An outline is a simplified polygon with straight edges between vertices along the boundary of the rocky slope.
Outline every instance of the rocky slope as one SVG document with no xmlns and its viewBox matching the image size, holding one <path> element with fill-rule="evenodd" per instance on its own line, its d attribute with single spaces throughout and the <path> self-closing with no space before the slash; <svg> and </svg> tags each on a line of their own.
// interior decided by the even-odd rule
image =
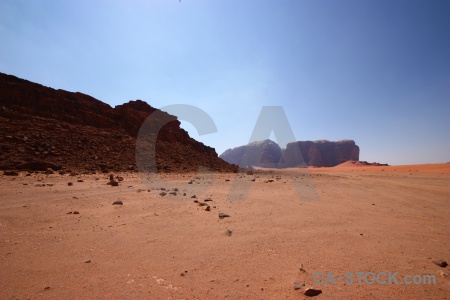
<svg viewBox="0 0 450 300">
<path fill-rule="evenodd" d="M 270 140 L 251 143 L 247 145 L 226 150 L 220 157 L 226 161 L 244 167 L 250 166 L 273 167 L 291 167 L 306 166 L 329 167 L 335 166 L 350 160 L 359 161 L 359 147 L 351 140 L 336 141 L 336 142 L 322 140 L 320 141 L 301 141 L 289 143 L 285 149 L 281 149 L 276 143 Z"/>
<path fill-rule="evenodd" d="M 56 168 L 90 171 L 120 171 L 136 169 L 136 138 L 145 118 L 157 110 L 141 100 L 131 101 L 114 108 L 88 95 L 53 89 L 12 76 L 0 73 L 0 169 L 42 169 L 42 162 L 48 163 Z M 237 167 L 229 164 L 217 157 L 215 150 L 191 138 L 186 131 L 180 128 L 180 123 L 174 116 L 160 112 L 163 117 L 154 121 L 156 127 L 161 126 L 167 121 L 155 138 L 156 142 L 155 153 L 146 153 L 156 156 L 156 166 L 158 170 L 171 171 L 195 171 L 201 166 L 207 169 L 227 172 L 237 171 Z"/>
</svg>

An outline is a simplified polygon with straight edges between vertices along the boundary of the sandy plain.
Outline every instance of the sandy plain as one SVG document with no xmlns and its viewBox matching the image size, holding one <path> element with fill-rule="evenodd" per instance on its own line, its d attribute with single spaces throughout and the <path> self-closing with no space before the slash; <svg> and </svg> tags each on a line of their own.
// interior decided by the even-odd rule
<svg viewBox="0 0 450 300">
<path fill-rule="evenodd" d="M 323 292 L 314 299 L 450 299 L 450 267 L 443 268 L 433 264 L 432 259 L 450 260 L 450 164 L 429 165 L 374 167 L 341 166 L 332 168 L 293 169 L 256 171 L 254 175 L 206 173 L 140 176 L 137 172 L 116 174 L 124 178 L 118 187 L 107 186 L 108 174 L 70 176 L 21 173 L 18 177 L 4 176 L 0 177 L 0 299 L 308 299 L 302 292 L 311 286 Z M 396 279 L 404 284 L 358 283 L 357 272 L 398 272 Z M 402 280 L 404 275 L 434 275 L 436 284 L 405 284 Z M 324 281 L 329 271 L 336 277 L 335 281 L 319 284 L 317 280 Z M 296 291 L 293 282 L 302 282 L 306 285 Z M 219 219 L 219 212 L 229 214 L 227 218 Z M 344 276 L 352 271 L 352 283 Z M 120 200 L 124 205 L 111 205 Z M 201 206 L 195 200 L 207 205 Z"/>
</svg>

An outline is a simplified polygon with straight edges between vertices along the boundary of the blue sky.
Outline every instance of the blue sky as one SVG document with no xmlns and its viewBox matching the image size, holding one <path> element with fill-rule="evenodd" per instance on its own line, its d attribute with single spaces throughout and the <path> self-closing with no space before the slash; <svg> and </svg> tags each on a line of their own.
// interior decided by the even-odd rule
<svg viewBox="0 0 450 300">
<path fill-rule="evenodd" d="M 86 93 L 113 106 L 139 98 L 158 108 L 173 104 L 189 104 L 199 107 L 209 114 L 217 126 L 218 133 L 199 136 L 192 125 L 182 121 L 182 126 L 195 138 L 215 148 L 219 155 L 228 148 L 248 143 L 262 106 L 283 106 L 297 140 L 354 139 L 361 149 L 360 159 L 392 164 L 436 163 L 450 161 L 450 1 L 380 0 L 329 1 L 247 0 L 166 0 L 162 1 L 66 0 L 0 0 L 0 71 L 56 88 Z"/>
</svg>

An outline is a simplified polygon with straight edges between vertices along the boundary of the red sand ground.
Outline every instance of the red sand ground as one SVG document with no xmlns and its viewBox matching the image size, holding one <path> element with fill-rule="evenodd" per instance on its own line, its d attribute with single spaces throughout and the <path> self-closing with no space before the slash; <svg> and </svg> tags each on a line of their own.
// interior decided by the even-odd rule
<svg viewBox="0 0 450 300">
<path fill-rule="evenodd" d="M 0 214 L 0 299 L 304 299 L 304 288 L 295 291 L 294 282 L 300 280 L 323 291 L 316 299 L 449 299 L 450 289 L 449 267 L 442 268 L 432 263 L 432 259 L 441 258 L 450 262 L 450 164 L 429 165 L 374 167 L 346 167 L 303 169 L 271 170 L 253 175 L 237 174 L 209 174 L 169 175 L 163 180 L 154 174 L 146 184 L 137 174 L 121 174 L 125 179 L 117 188 L 107 185 L 107 176 L 103 174 L 77 177 L 21 173 L 19 177 L 0 176 L 1 209 Z M 407 274 L 436 275 L 436 285 L 347 284 L 343 281 L 321 285 L 314 282 L 315 272 L 332 272 L 337 277 L 352 271 L 356 282 L 358 272 L 398 272 L 398 279 Z M 194 193 L 202 203 L 206 197 L 212 198 L 209 212 L 192 200 Z M 169 190 L 179 188 L 177 195 L 160 196 L 162 186 Z M 317 200 L 306 200 L 305 196 L 312 186 L 318 196 Z M 230 218 L 218 219 L 219 212 L 228 213 Z M 124 206 L 111 205 L 115 200 L 123 200 Z M 227 229 L 233 230 L 231 236 L 226 235 Z"/>
</svg>

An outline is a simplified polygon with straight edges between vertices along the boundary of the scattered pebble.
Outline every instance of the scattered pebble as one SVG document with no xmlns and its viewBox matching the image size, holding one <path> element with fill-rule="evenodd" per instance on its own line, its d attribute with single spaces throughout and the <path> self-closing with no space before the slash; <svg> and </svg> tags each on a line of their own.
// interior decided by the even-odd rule
<svg viewBox="0 0 450 300">
<path fill-rule="evenodd" d="M 208 198 L 203 201 L 207 202 L 214 201 L 210 198 Z"/>
<path fill-rule="evenodd" d="M 91 260 L 88 260 L 83 263 L 91 263 Z"/>
<path fill-rule="evenodd" d="M 228 217 L 230 217 L 230 215 L 223 213 L 219 213 L 219 218 L 222 219 Z"/>
<path fill-rule="evenodd" d="M 77 211 L 74 211 L 73 214 L 81 214 Z"/>
<path fill-rule="evenodd" d="M 438 274 L 445 278 L 447 278 L 449 275 L 443 271 L 440 270 L 436 272 L 438 273 Z"/>
<path fill-rule="evenodd" d="M 448 265 L 446 261 L 442 259 L 436 259 L 431 261 L 433 262 L 433 263 L 439 266 L 444 268 Z"/>
<path fill-rule="evenodd" d="M 307 288 L 304 292 L 304 296 L 305 295 L 309 297 L 313 297 L 318 295 L 322 293 L 322 291 L 318 289 L 311 288 Z"/>
<path fill-rule="evenodd" d="M 295 281 L 294 284 L 294 289 L 297 290 L 301 289 L 305 284 L 301 281 Z"/>
<path fill-rule="evenodd" d="M 68 182 L 68 186 L 73 186 L 73 183 L 72 182 Z"/>
<path fill-rule="evenodd" d="M 227 236 L 231 236 L 233 232 L 232 230 L 227 228 L 225 233 Z"/>
<path fill-rule="evenodd" d="M 163 197 L 164 196 L 168 194 L 165 192 L 161 192 L 159 195 Z"/>
<path fill-rule="evenodd" d="M 123 205 L 123 202 L 119 200 L 112 203 L 114 204 L 111 205 Z"/>
<path fill-rule="evenodd" d="M 191 196 L 191 198 L 197 198 L 196 195 L 192 195 L 194 196 Z"/>
</svg>

